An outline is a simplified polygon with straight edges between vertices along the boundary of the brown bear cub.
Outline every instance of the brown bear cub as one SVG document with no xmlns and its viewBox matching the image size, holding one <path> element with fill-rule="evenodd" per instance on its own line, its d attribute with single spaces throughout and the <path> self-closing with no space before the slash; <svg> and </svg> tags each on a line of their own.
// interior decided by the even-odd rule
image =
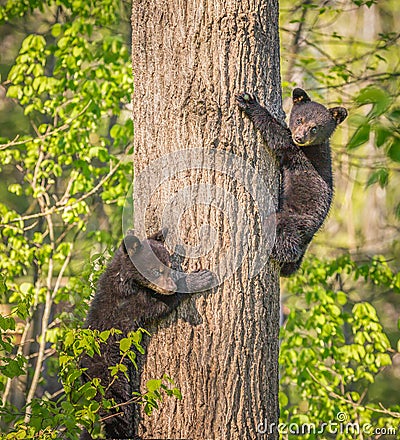
<svg viewBox="0 0 400 440">
<path fill-rule="evenodd" d="M 120 405 L 119 410 L 113 413 L 101 414 L 105 418 L 104 427 L 106 438 L 133 438 L 133 404 L 124 404 L 132 400 L 133 385 L 122 373 L 118 375 L 116 380 L 112 380 L 109 367 L 117 365 L 121 359 L 119 341 L 130 332 L 167 315 L 178 306 L 188 293 L 194 293 L 206 290 L 212 286 L 214 279 L 213 273 L 207 270 L 202 270 L 188 274 L 181 271 L 180 264 L 171 273 L 171 257 L 164 245 L 165 229 L 141 242 L 130 230 L 99 280 L 97 290 L 89 309 L 85 327 L 101 331 L 113 328 L 121 330 L 122 334 L 110 335 L 106 344 L 101 345 L 101 355 L 96 354 L 92 357 L 86 355 L 82 358 L 81 367 L 86 369 L 84 375 L 87 379 L 100 378 L 102 386 L 106 389 L 105 396 L 108 400 L 112 398 Z M 93 439 L 88 431 L 83 429 L 80 439 Z M 130 372 L 134 367 L 128 359 L 123 359 Z"/>
<path fill-rule="evenodd" d="M 276 215 L 276 237 L 271 257 L 281 264 L 281 276 L 289 276 L 298 270 L 307 248 L 313 237 L 322 225 L 329 211 L 333 194 L 333 183 L 331 163 L 331 154 L 329 140 L 335 129 L 347 116 L 347 110 L 342 107 L 327 108 L 311 100 L 304 90 L 297 88 L 293 92 L 293 106 L 290 117 L 289 127 L 275 119 L 266 108 L 262 107 L 253 96 L 246 93 L 236 96 L 238 107 L 243 110 L 260 132 L 268 147 L 275 152 L 281 167 L 281 186 L 278 211 Z"/>
</svg>

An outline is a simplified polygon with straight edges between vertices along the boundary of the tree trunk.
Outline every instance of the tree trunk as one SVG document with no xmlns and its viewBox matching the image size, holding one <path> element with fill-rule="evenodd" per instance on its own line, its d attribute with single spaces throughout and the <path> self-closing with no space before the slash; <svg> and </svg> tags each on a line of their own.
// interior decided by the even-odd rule
<svg viewBox="0 0 400 440">
<path fill-rule="evenodd" d="M 279 438 L 275 429 L 279 417 L 278 391 L 279 274 L 277 266 L 267 259 L 276 233 L 268 217 L 276 208 L 279 176 L 277 163 L 235 103 L 235 95 L 243 91 L 255 92 L 277 117 L 282 118 L 279 66 L 278 0 L 187 0 L 134 0 L 132 17 L 135 88 L 133 103 L 135 131 L 134 147 L 135 181 L 134 186 L 135 230 L 143 236 L 164 226 L 170 228 L 166 243 L 172 253 L 176 244 L 182 244 L 186 252 L 185 268 L 190 271 L 200 268 L 212 269 L 218 276 L 220 285 L 211 292 L 197 294 L 181 304 L 176 313 L 149 329 L 152 334 L 141 374 L 142 391 L 147 380 L 167 374 L 181 390 L 183 399 L 165 398 L 154 415 L 141 417 L 137 431 L 145 438 L 192 439 L 252 439 L 270 429 L 274 432 L 265 438 Z"/>
</svg>

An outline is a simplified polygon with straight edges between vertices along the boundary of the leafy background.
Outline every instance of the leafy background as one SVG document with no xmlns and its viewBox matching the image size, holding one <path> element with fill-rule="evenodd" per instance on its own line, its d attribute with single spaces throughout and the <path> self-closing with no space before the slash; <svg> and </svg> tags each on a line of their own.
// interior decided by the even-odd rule
<svg viewBox="0 0 400 440">
<path fill-rule="evenodd" d="M 2 43 L 0 63 L 0 280 L 1 310 L 0 367 L 1 429 L 4 438 L 78 438 L 79 424 L 99 430 L 99 406 L 113 407 L 113 401 L 94 401 L 92 397 L 103 389 L 96 380 L 82 386 L 77 359 L 84 350 L 94 354 L 110 335 L 81 329 L 90 296 L 107 259 L 120 239 L 122 207 L 132 178 L 132 125 L 129 106 L 133 89 L 130 59 L 130 2 L 111 0 L 7 0 L 0 8 L 0 36 Z M 332 139 L 336 188 L 336 195 L 330 218 L 312 246 L 301 271 L 282 285 L 283 301 L 281 360 L 281 419 L 290 429 L 282 429 L 282 438 L 298 438 L 298 428 L 332 422 L 354 423 L 367 427 L 362 433 L 328 431 L 299 433 L 305 438 L 398 438 L 400 407 L 395 390 L 400 390 L 399 323 L 399 201 L 400 139 L 398 7 L 395 0 L 377 1 L 347 0 L 323 2 L 281 0 L 281 47 L 283 90 L 287 112 L 290 108 L 290 93 L 294 86 L 304 87 L 314 99 L 332 105 L 344 105 L 351 114 Z M 154 378 L 144 396 L 136 396 L 150 414 L 164 394 L 181 397 L 170 378 Z M 134 359 L 141 350 L 141 331 L 124 340 L 120 349 Z M 122 363 L 113 372 L 122 371 Z"/>
</svg>

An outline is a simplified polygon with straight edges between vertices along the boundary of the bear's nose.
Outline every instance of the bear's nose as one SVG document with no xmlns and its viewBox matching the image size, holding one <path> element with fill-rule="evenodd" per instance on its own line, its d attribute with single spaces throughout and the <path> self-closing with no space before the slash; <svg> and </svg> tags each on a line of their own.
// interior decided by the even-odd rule
<svg viewBox="0 0 400 440">
<path fill-rule="evenodd" d="M 295 135 L 294 138 L 295 142 L 298 143 L 302 143 L 303 139 L 304 138 L 300 135 Z"/>
</svg>

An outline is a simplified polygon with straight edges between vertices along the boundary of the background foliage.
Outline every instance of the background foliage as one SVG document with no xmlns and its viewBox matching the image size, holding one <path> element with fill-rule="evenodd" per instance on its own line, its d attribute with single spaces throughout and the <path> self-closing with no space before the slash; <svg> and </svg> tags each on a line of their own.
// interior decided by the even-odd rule
<svg viewBox="0 0 400 440">
<path fill-rule="evenodd" d="M 116 0 L 45 0 L 6 1 L 0 8 L 0 37 L 2 42 L 0 104 L 0 292 L 2 299 L 0 322 L 0 364 L 1 428 L 6 438 L 76 438 L 81 424 L 98 428 L 98 404 L 92 397 L 102 386 L 95 381 L 82 386 L 77 360 L 83 351 L 95 352 L 109 335 L 80 330 L 94 286 L 108 256 L 121 237 L 121 212 L 132 176 L 130 155 L 133 130 L 129 109 L 133 85 L 130 62 L 130 3 Z M 303 438 L 380 438 L 378 427 L 387 429 L 399 426 L 400 408 L 394 391 L 400 384 L 398 311 L 400 282 L 398 271 L 400 121 L 398 60 L 399 56 L 398 10 L 395 0 L 382 2 L 355 0 L 323 2 L 281 0 L 282 65 L 284 96 L 288 97 L 294 85 L 305 87 L 313 97 L 331 105 L 342 104 L 350 110 L 350 117 L 335 136 L 333 144 L 337 194 L 329 221 L 310 251 L 320 257 L 309 257 L 300 273 L 284 284 L 284 315 L 281 356 L 282 372 L 281 394 L 282 422 L 296 426 L 343 421 L 371 427 L 360 435 L 349 433 L 304 434 Z M 180 397 L 167 378 L 150 381 L 146 395 L 137 397 L 151 413 L 163 391 Z M 142 351 L 140 331 L 123 342 L 122 352 Z M 284 438 L 299 437 L 286 430 Z M 100 404 L 110 407 L 114 403 L 105 401 Z"/>
</svg>

